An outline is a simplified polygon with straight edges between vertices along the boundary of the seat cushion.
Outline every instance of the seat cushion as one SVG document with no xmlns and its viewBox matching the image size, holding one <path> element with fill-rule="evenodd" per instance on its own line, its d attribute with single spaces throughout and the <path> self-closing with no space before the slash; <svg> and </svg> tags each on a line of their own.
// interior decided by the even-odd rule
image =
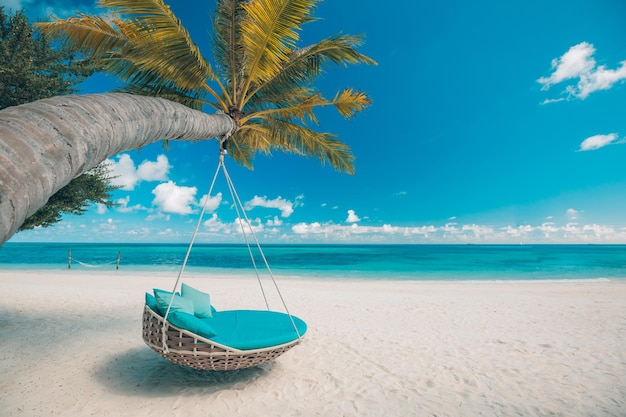
<svg viewBox="0 0 626 417">
<path fill-rule="evenodd" d="M 232 310 L 215 312 L 212 319 L 200 319 L 209 321 L 217 336 L 210 338 L 216 342 L 234 348 L 242 350 L 259 349 L 284 344 L 296 340 L 298 337 L 291 320 L 287 314 L 278 312 L 257 310 Z M 306 332 L 307 326 L 305 322 L 296 316 L 291 316 L 301 336 Z"/>
</svg>

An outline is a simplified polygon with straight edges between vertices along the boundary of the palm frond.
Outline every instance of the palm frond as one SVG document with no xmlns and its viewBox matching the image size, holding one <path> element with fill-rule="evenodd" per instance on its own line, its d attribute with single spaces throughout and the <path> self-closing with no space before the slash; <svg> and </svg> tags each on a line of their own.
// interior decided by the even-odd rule
<svg viewBox="0 0 626 417">
<path fill-rule="evenodd" d="M 81 15 L 77 18 L 72 18 L 41 24 L 41 28 L 44 32 L 54 35 L 76 47 L 88 52 L 103 65 L 104 70 L 124 80 L 134 83 L 157 83 L 166 80 L 181 89 L 191 91 L 205 90 L 219 101 L 220 97 L 208 84 L 208 80 L 216 80 L 216 76 L 211 66 L 202 56 L 186 30 L 162 0 L 101 0 L 99 4 L 116 10 L 104 16 L 93 16 Z M 132 18 L 130 19 L 119 17 L 123 14 Z"/>
<path fill-rule="evenodd" d="M 319 133 L 301 125 L 277 119 L 268 119 L 263 121 L 264 125 L 268 128 L 272 148 L 279 149 L 284 152 L 291 152 L 299 155 L 316 157 L 322 164 L 329 163 L 333 168 L 339 172 L 345 172 L 350 174 L 354 174 L 354 157 L 348 145 L 335 139 L 335 135 L 328 133 Z"/>
<path fill-rule="evenodd" d="M 319 0 L 256 0 L 243 4 L 248 17 L 242 22 L 241 28 L 242 34 L 242 45 L 246 56 L 245 67 L 245 83 L 237 100 L 238 108 L 242 108 L 249 89 L 253 85 L 259 85 L 262 81 L 270 79 L 280 72 L 283 62 L 287 61 L 290 54 L 294 50 L 299 36 L 298 32 L 302 24 L 310 21 L 311 10 Z"/>
<path fill-rule="evenodd" d="M 124 34 L 120 32 L 119 27 L 123 22 L 118 15 L 111 13 L 111 14 L 100 16 L 90 16 L 81 14 L 77 17 L 73 17 L 63 20 L 53 17 L 51 22 L 39 22 L 34 24 L 38 29 L 47 36 L 58 39 L 76 49 L 81 50 L 96 57 L 101 57 L 111 52 L 125 47 L 131 40 Z"/>
<path fill-rule="evenodd" d="M 269 138 L 268 129 L 256 123 L 252 123 L 244 126 L 237 131 L 227 142 L 227 149 L 230 156 L 237 162 L 252 170 L 254 157 L 256 152 L 270 153 L 272 147 Z"/>
<path fill-rule="evenodd" d="M 323 98 L 319 93 L 306 98 L 293 105 L 274 108 L 270 108 L 263 110 L 259 110 L 241 119 L 243 123 L 253 119 L 257 119 L 278 118 L 289 121 L 296 119 L 304 123 L 311 121 L 317 124 L 318 120 L 314 113 L 315 108 L 330 106 L 334 106 L 343 117 L 347 119 L 351 118 L 354 114 L 361 111 L 372 102 L 365 93 L 351 89 L 346 89 L 337 93 L 332 101 Z"/>
<path fill-rule="evenodd" d="M 264 110 L 290 107 L 306 100 L 310 97 L 318 94 L 315 89 L 302 86 L 294 86 L 290 88 L 287 85 L 282 88 L 271 89 L 255 95 L 248 102 L 244 108 L 246 114 L 250 115 L 252 120 L 256 117 L 258 113 Z"/>
<path fill-rule="evenodd" d="M 325 99 L 319 94 L 314 94 L 302 99 L 297 102 L 290 105 L 270 108 L 263 110 L 259 110 L 243 118 L 242 120 L 243 124 L 249 120 L 256 119 L 279 118 L 286 121 L 292 121 L 296 119 L 305 124 L 309 121 L 311 121 L 317 124 L 318 121 L 313 111 L 316 107 L 320 107 L 332 104 L 332 103 Z"/>
<path fill-rule="evenodd" d="M 218 81 L 210 63 L 205 60 L 186 29 L 165 3 L 161 0 L 99 0 L 101 6 L 114 9 L 117 13 L 131 17 L 136 24 L 137 40 L 135 46 L 125 58 L 134 61 L 135 65 L 147 72 L 161 72 L 171 78 L 173 74 L 176 75 L 176 82 L 181 88 L 194 89 L 204 88 L 213 95 L 217 96 L 207 85 L 207 80 Z"/>
<path fill-rule="evenodd" d="M 351 89 L 344 89 L 336 94 L 334 98 L 331 102 L 342 116 L 347 119 L 351 118 L 356 112 L 360 112 L 366 107 L 371 104 L 371 99 L 369 99 L 365 93 Z"/>
<path fill-rule="evenodd" d="M 355 48 L 363 43 L 363 36 L 337 35 L 323 40 L 315 44 L 294 51 L 290 56 L 288 61 L 284 63 L 281 71 L 272 78 L 263 82 L 253 91 L 249 93 L 248 98 L 249 102 L 258 103 L 258 97 L 268 95 L 272 97 L 280 96 L 285 90 L 306 84 L 312 84 L 321 73 L 324 65 L 331 63 L 344 66 L 361 63 L 376 65 L 376 61 L 358 52 Z"/>
<path fill-rule="evenodd" d="M 223 80 L 227 80 L 227 86 L 228 94 L 226 99 L 231 106 L 237 96 L 237 89 L 243 76 L 243 49 L 241 43 L 241 23 L 245 15 L 243 5 L 240 0 L 218 0 L 213 23 L 215 33 L 214 40 L 214 54 L 217 60 L 220 64 L 217 71 Z"/>
</svg>

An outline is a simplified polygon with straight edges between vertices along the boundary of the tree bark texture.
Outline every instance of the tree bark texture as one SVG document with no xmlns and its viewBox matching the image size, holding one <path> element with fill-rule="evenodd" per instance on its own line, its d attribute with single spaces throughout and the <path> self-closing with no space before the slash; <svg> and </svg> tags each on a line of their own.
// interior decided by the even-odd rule
<svg viewBox="0 0 626 417">
<path fill-rule="evenodd" d="M 24 221 L 46 203 L 50 197 L 74 178 L 84 173 L 115 154 L 147 145 L 160 140 L 201 140 L 225 136 L 237 128 L 231 118 L 224 114 L 206 114 L 164 99 L 117 93 L 102 94 L 59 96 L 5 109 L 0 112 L 0 245 L 10 238 Z"/>
</svg>

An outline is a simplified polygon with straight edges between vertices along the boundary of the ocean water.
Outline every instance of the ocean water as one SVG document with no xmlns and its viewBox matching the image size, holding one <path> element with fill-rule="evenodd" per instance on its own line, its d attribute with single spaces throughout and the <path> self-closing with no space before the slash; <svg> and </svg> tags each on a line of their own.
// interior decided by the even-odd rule
<svg viewBox="0 0 626 417">
<path fill-rule="evenodd" d="M 298 276 L 307 278 L 409 280 L 557 280 L 626 279 L 626 245 L 266 245 L 262 249 L 274 275 Z M 183 244 L 11 243 L 6 243 L 0 249 L 0 269 L 67 269 L 69 264 L 72 270 L 92 270 L 115 271 L 119 254 L 119 269 L 127 271 L 155 271 L 175 274 L 179 271 L 188 247 Z M 192 249 L 185 271 L 241 274 L 254 272 L 250 255 L 245 245 L 218 245 L 196 244 Z M 253 257 L 260 269 L 264 269 L 264 262 L 256 252 Z M 70 250 L 73 258 L 67 262 Z"/>
</svg>

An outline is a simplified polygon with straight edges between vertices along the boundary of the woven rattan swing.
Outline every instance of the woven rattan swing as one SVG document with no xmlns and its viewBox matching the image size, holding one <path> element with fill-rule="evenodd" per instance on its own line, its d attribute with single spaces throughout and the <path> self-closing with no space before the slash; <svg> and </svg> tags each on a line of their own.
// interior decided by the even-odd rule
<svg viewBox="0 0 626 417">
<path fill-rule="evenodd" d="M 279 332 L 278 337 L 270 337 L 271 343 L 266 340 L 247 342 L 234 347 L 227 341 L 204 337 L 185 328 L 175 326 L 168 320 L 175 295 L 170 295 L 169 304 L 166 311 L 160 313 L 158 308 L 147 302 L 143 314 L 143 339 L 150 348 L 166 359 L 176 364 L 200 370 L 215 370 L 220 371 L 233 370 L 257 366 L 272 360 L 299 344 L 306 329 L 306 324 L 300 319 L 290 314 L 244 209 L 224 164 L 225 144 L 222 140 L 218 166 L 182 265 L 172 294 L 179 288 L 180 281 L 210 196 L 220 171 L 224 173 L 242 231 L 261 289 L 268 311 L 254 311 L 246 310 L 222 312 L 238 325 L 248 317 L 254 317 L 256 321 L 246 327 L 253 330 L 259 327 L 277 327 L 272 332 Z M 267 299 L 250 244 L 248 233 L 252 236 L 286 313 L 270 311 Z M 232 319 L 238 313 L 241 317 Z M 216 315 L 223 314 L 217 311 Z"/>
</svg>

